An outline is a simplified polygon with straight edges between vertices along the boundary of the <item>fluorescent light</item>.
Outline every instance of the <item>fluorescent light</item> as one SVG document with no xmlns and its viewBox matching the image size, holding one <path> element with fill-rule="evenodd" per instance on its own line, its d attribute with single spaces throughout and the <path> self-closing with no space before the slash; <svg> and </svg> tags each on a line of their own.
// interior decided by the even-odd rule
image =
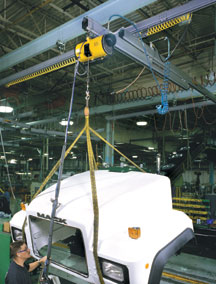
<svg viewBox="0 0 216 284">
<path fill-rule="evenodd" d="M 0 106 L 0 112 L 3 113 L 11 113 L 13 110 L 13 108 L 9 106 Z"/>
<path fill-rule="evenodd" d="M 63 121 L 59 122 L 62 126 L 66 126 L 68 123 L 68 121 L 66 120 L 61 120 Z M 73 125 L 73 121 L 71 121 L 70 120 L 69 125 Z"/>
<path fill-rule="evenodd" d="M 154 147 L 148 147 L 149 150 L 154 150 Z"/>
<path fill-rule="evenodd" d="M 132 156 L 132 158 L 139 158 L 137 157 L 139 156 L 136 155 Z"/>
<path fill-rule="evenodd" d="M 29 157 L 28 161 L 32 161 L 34 159 L 30 158 Z"/>
<path fill-rule="evenodd" d="M 16 164 L 17 162 L 17 160 L 13 159 L 12 159 L 8 162 L 11 164 Z"/>
<path fill-rule="evenodd" d="M 139 121 L 135 123 L 138 125 L 136 126 L 146 126 L 147 125 L 147 121 Z"/>
<path fill-rule="evenodd" d="M 31 175 L 31 173 L 23 172 L 14 172 L 18 175 Z"/>
</svg>

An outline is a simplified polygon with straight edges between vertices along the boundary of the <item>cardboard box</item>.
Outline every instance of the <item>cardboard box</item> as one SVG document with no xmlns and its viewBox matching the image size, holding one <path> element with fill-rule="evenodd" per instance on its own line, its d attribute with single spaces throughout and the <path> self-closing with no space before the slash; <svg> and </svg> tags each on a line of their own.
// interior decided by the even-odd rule
<svg viewBox="0 0 216 284">
<path fill-rule="evenodd" d="M 3 225 L 3 231 L 9 233 L 10 233 L 10 226 L 9 222 L 4 222 Z"/>
</svg>

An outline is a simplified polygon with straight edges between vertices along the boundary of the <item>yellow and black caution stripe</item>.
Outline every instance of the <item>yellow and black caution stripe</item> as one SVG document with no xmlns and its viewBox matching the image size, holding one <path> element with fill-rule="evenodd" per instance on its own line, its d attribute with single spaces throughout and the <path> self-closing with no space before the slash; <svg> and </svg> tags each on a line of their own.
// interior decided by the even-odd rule
<svg viewBox="0 0 216 284">
<path fill-rule="evenodd" d="M 206 209 L 211 207 L 209 206 L 203 205 L 193 204 L 189 204 L 185 203 L 187 204 L 177 203 L 173 203 L 173 206 L 176 207 L 189 207 L 199 209 Z"/>
<path fill-rule="evenodd" d="M 194 199 L 190 198 L 183 198 L 179 197 L 181 198 L 177 197 L 173 197 L 172 199 L 177 201 L 186 202 L 197 202 L 198 203 L 209 202 L 209 200 L 207 199 L 196 199 L 192 198 Z"/>
<path fill-rule="evenodd" d="M 175 208 L 175 210 L 182 211 L 186 213 L 187 214 L 197 214 L 200 215 L 198 214 L 203 215 L 208 215 L 208 212 L 204 211 L 200 211 L 192 210 L 183 209 Z"/>
<path fill-rule="evenodd" d="M 207 221 L 205 220 L 209 219 L 210 213 L 210 200 L 206 199 L 185 198 L 183 198 L 173 197 L 172 199 L 173 201 L 172 206 L 173 204 L 173 209 L 180 211 L 182 211 L 185 213 L 192 219 L 193 223 L 196 223 L 198 219 L 203 221 Z"/>
<path fill-rule="evenodd" d="M 51 66 L 44 68 L 40 70 L 27 75 L 19 78 L 15 80 L 11 81 L 4 86 L 9 87 L 11 86 L 34 78 L 57 70 L 68 66 L 74 64 L 76 61 L 75 57 L 73 57 L 68 59 L 67 59 L 59 63 L 57 63 Z"/>
<path fill-rule="evenodd" d="M 162 23 L 156 26 L 149 28 L 145 34 L 143 35 L 145 36 L 149 36 L 153 34 L 157 33 L 174 26 L 180 23 L 185 22 L 187 21 L 189 24 L 192 18 L 192 14 L 191 13 L 187 13 L 187 14 L 181 16 Z"/>
</svg>

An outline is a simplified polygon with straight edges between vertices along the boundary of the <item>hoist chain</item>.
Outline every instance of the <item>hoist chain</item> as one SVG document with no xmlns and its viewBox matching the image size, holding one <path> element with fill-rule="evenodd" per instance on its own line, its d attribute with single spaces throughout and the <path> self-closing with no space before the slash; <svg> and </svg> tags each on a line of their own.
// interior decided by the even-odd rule
<svg viewBox="0 0 216 284">
<path fill-rule="evenodd" d="M 90 106 L 89 105 L 90 94 L 89 91 L 89 80 L 90 82 L 89 75 L 89 62 L 88 60 L 87 71 L 87 81 L 86 94 L 85 98 L 86 102 L 86 107 Z"/>
</svg>

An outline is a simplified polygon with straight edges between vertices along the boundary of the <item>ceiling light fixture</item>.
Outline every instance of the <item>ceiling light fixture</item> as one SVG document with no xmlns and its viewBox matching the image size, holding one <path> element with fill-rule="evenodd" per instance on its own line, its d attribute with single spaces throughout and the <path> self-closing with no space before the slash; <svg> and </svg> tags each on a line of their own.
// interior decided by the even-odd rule
<svg viewBox="0 0 216 284">
<path fill-rule="evenodd" d="M 136 155 L 132 156 L 132 158 L 139 158 L 137 157 L 139 156 Z"/>
<path fill-rule="evenodd" d="M 146 126 L 148 124 L 147 121 L 138 121 L 136 122 L 137 126 Z"/>
<path fill-rule="evenodd" d="M 64 119 L 60 122 L 59 123 L 63 126 L 67 126 L 68 122 L 68 121 Z M 70 120 L 69 125 L 73 125 L 73 121 L 71 121 Z"/>
<path fill-rule="evenodd" d="M 154 147 L 148 147 L 149 150 L 154 150 Z"/>
<path fill-rule="evenodd" d="M 8 162 L 11 164 L 16 164 L 17 162 L 17 160 L 13 159 L 12 159 Z"/>
<path fill-rule="evenodd" d="M 6 100 L 2 100 L 2 102 L 0 104 L 0 113 L 11 113 L 13 110 L 13 106 L 12 108 Z"/>
</svg>

